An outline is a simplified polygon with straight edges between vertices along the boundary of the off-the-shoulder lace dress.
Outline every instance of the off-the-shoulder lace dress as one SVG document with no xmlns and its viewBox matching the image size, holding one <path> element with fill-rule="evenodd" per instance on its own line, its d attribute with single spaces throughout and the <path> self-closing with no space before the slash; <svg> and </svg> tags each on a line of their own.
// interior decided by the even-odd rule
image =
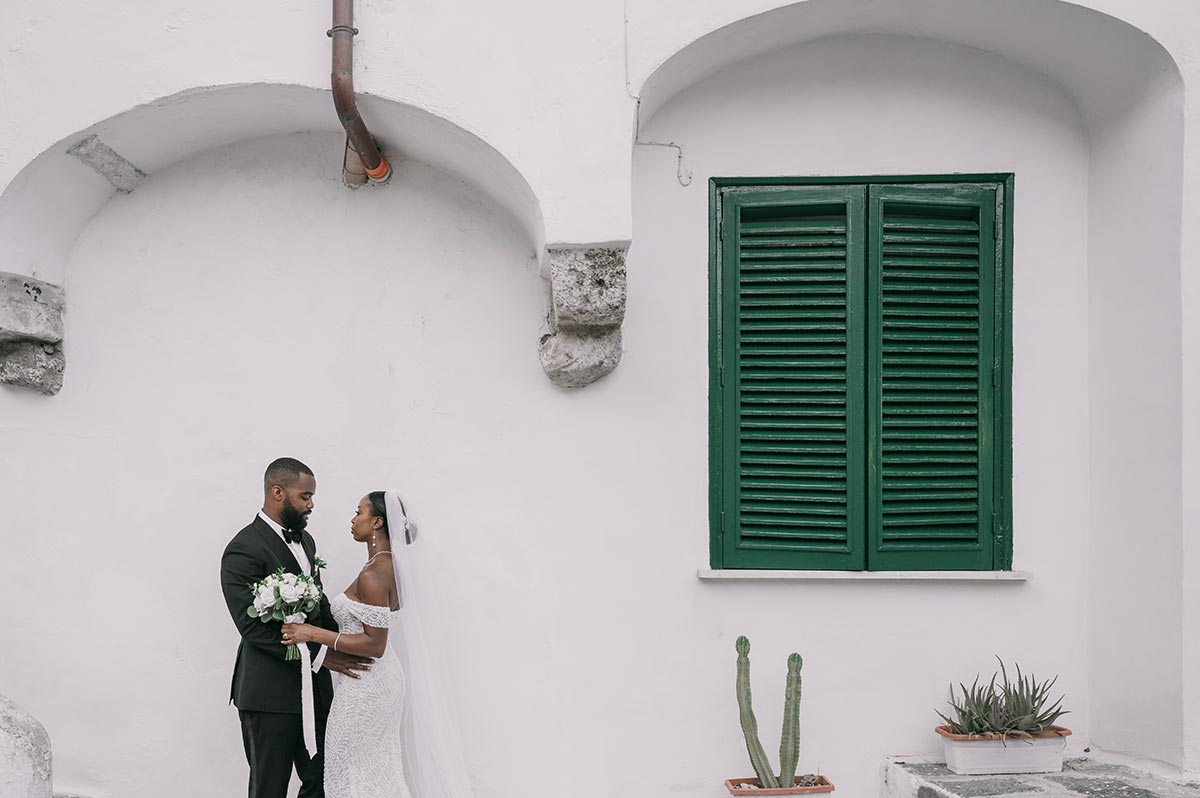
<svg viewBox="0 0 1200 798">
<path fill-rule="evenodd" d="M 405 678 L 401 662 L 389 641 L 385 654 L 357 679 L 342 677 L 338 680 L 326 728 L 324 754 L 324 785 L 326 798 L 412 798 L 405 780 L 402 752 L 402 719 Z M 364 625 L 390 629 L 393 613 L 386 607 L 365 604 L 352 600 L 343 593 L 331 599 L 330 608 L 342 634 L 362 634 Z"/>
</svg>

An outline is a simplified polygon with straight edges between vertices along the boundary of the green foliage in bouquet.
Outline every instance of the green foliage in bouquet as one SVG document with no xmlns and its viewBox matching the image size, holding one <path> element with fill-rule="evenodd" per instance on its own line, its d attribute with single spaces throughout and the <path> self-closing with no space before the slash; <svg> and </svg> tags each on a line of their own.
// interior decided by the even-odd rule
<svg viewBox="0 0 1200 798">
<path fill-rule="evenodd" d="M 1047 730 L 1067 711 L 1060 708 L 1064 697 L 1060 697 L 1051 705 L 1049 701 L 1050 691 L 1058 677 L 1039 683 L 1033 674 L 1024 675 L 1016 665 L 1017 678 L 1015 682 L 1010 681 L 1003 661 L 998 657 L 1001 672 L 993 674 L 990 684 L 980 685 L 978 676 L 970 688 L 960 683 L 962 698 L 958 698 L 951 684 L 949 705 L 953 710 L 954 718 L 937 711 L 952 733 L 969 735 L 996 734 L 1017 737 L 1028 737 Z"/>
</svg>

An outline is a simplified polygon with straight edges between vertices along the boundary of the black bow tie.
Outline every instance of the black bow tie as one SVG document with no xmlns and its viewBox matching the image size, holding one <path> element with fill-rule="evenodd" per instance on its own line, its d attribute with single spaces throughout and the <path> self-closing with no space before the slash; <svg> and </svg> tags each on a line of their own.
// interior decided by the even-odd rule
<svg viewBox="0 0 1200 798">
<path fill-rule="evenodd" d="M 282 533 L 286 541 L 290 543 L 302 543 L 302 532 L 298 530 L 283 529 Z"/>
</svg>

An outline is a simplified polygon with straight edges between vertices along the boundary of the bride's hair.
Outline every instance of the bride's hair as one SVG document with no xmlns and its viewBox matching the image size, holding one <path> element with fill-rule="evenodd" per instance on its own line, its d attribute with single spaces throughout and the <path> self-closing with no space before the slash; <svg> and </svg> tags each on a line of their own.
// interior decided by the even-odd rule
<svg viewBox="0 0 1200 798">
<path fill-rule="evenodd" d="M 390 536 L 387 524 L 387 517 L 385 495 L 385 491 L 376 491 L 368 493 L 367 497 L 370 503 L 372 515 L 381 518 L 384 522 L 384 532 Z"/>
</svg>

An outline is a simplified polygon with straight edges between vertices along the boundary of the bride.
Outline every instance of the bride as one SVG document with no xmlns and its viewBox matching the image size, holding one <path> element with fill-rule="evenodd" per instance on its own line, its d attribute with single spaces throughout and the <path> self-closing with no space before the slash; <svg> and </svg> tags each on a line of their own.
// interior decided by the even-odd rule
<svg viewBox="0 0 1200 798">
<path fill-rule="evenodd" d="M 358 678 L 338 681 L 326 726 L 324 746 L 324 790 L 327 798 L 471 798 L 462 755 L 429 659 L 415 584 L 417 573 L 409 561 L 408 546 L 416 538 L 416 530 L 396 493 L 378 491 L 362 497 L 350 524 L 354 540 L 366 544 L 368 558 L 355 580 L 329 604 L 340 631 L 335 632 L 309 624 L 284 624 L 281 643 L 290 644 L 312 641 L 340 652 L 375 658 L 375 665 Z"/>
</svg>

